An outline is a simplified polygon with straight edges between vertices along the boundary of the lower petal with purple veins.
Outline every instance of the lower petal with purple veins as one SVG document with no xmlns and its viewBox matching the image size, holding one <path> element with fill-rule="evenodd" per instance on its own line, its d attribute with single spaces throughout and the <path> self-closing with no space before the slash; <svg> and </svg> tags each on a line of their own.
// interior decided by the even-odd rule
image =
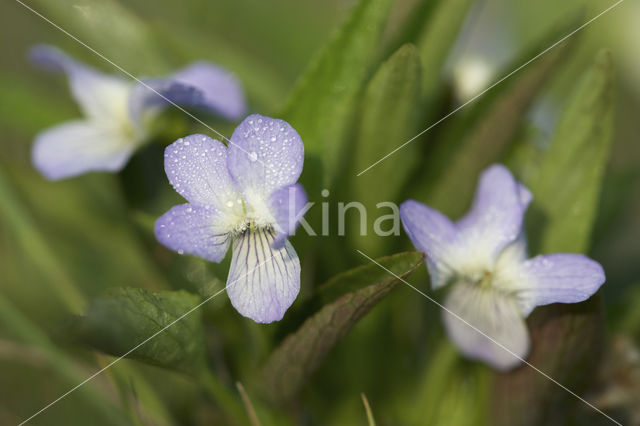
<svg viewBox="0 0 640 426">
<path fill-rule="evenodd" d="M 287 240 L 282 248 L 276 249 L 272 247 L 274 236 L 270 231 L 263 229 L 245 231 L 233 241 L 233 254 L 226 289 L 232 304 L 239 313 L 260 323 L 268 323 L 282 319 L 286 311 L 296 298 L 300 288 L 300 264 L 298 256 L 291 244 Z"/>
<path fill-rule="evenodd" d="M 514 300 L 500 292 L 464 282 L 458 282 L 453 285 L 444 304 L 446 310 L 442 311 L 444 324 L 449 337 L 465 356 L 472 359 L 480 360 L 497 369 L 504 371 L 509 370 L 520 364 L 522 359 L 528 354 L 530 342 L 528 331 L 525 323 Z"/>
</svg>

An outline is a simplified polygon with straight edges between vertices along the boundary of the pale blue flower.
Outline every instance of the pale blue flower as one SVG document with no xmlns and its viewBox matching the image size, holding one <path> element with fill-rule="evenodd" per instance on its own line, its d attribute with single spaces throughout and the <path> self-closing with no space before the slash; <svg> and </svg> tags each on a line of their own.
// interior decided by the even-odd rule
<svg viewBox="0 0 640 426">
<path fill-rule="evenodd" d="M 470 213 L 454 223 L 439 212 L 413 200 L 404 201 L 400 209 L 403 225 L 415 247 L 426 254 L 433 289 L 452 283 L 444 304 L 443 319 L 447 333 L 456 346 L 469 358 L 481 360 L 500 370 L 507 370 L 519 364 L 518 357 L 523 358 L 528 354 L 530 343 L 528 331 L 524 320 L 536 306 L 554 303 L 574 303 L 584 301 L 594 294 L 605 281 L 604 272 L 600 264 L 581 254 L 548 254 L 528 259 L 522 219 L 533 195 L 527 189 L 516 181 L 506 167 L 494 164 L 482 173 Z M 508 349 L 509 353 L 447 311 L 453 312 Z"/>
<path fill-rule="evenodd" d="M 189 203 L 174 207 L 157 220 L 155 227 L 156 238 L 164 245 L 180 253 L 192 254 L 215 262 L 223 260 L 228 249 L 232 245 L 232 259 L 226 289 L 232 305 L 243 315 L 257 322 L 266 323 L 280 320 L 298 294 L 300 283 L 300 264 L 298 256 L 287 239 L 294 231 L 306 204 L 306 194 L 297 181 L 303 168 L 304 148 L 298 133 L 285 121 L 252 114 L 238 126 L 232 136 L 228 148 L 220 142 L 203 135 L 193 135 L 180 139 L 165 149 L 165 170 L 172 185 Z"/>
<path fill-rule="evenodd" d="M 68 77 L 72 94 L 84 113 L 84 118 L 61 124 L 46 130 L 36 136 L 32 154 L 34 165 L 47 179 L 56 180 L 75 176 L 91 171 L 117 171 L 123 168 L 133 153 L 149 138 L 151 121 L 168 103 L 166 99 L 180 105 L 203 109 L 228 119 L 238 119 L 244 114 L 246 107 L 244 94 L 239 83 L 231 74 L 219 67 L 202 62 L 195 63 L 166 78 L 146 80 L 145 84 L 153 88 L 157 93 L 140 83 L 136 83 L 118 76 L 105 74 L 76 61 L 57 48 L 41 45 L 32 50 L 32 59 L 39 65 L 52 71 L 65 72 Z"/>
</svg>

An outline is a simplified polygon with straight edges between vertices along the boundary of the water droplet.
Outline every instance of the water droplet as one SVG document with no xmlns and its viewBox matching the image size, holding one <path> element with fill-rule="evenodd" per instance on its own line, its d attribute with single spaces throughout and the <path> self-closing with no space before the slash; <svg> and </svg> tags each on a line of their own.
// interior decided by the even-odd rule
<svg viewBox="0 0 640 426">
<path fill-rule="evenodd" d="M 255 162 L 257 159 L 257 153 L 254 151 L 253 151 L 249 154 L 249 158 L 251 162 Z"/>
<path fill-rule="evenodd" d="M 180 255 L 183 255 L 184 254 L 184 250 L 180 249 L 176 252 Z"/>
<path fill-rule="evenodd" d="M 230 200 L 229 201 L 228 200 L 226 204 L 228 207 L 232 207 L 234 203 L 232 203 L 234 202 Z"/>
</svg>

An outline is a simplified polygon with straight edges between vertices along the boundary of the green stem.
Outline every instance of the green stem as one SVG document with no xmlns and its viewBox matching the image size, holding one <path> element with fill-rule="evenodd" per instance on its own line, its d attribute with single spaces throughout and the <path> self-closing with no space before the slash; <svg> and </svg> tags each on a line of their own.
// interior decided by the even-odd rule
<svg viewBox="0 0 640 426">
<path fill-rule="evenodd" d="M 248 420 L 247 415 L 238 397 L 226 386 L 219 381 L 208 368 L 204 368 L 202 372 L 198 375 L 199 382 L 211 397 L 225 413 L 229 418 L 233 420 L 238 424 L 247 424 Z"/>
</svg>

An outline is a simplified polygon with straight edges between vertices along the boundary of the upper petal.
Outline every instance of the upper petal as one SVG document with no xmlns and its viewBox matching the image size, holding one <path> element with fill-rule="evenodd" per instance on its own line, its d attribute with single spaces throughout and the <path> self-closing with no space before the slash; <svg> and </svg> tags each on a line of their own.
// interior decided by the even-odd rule
<svg viewBox="0 0 640 426">
<path fill-rule="evenodd" d="M 188 204 L 184 204 L 173 207 L 155 222 L 155 234 L 158 241 L 167 247 L 181 254 L 191 254 L 215 262 L 219 262 L 224 258 L 230 243 L 230 236 L 219 211 L 212 207 Z"/>
<path fill-rule="evenodd" d="M 177 192 L 191 203 L 214 206 L 221 212 L 231 212 L 237 209 L 241 209 L 241 200 L 227 169 L 227 148 L 220 142 L 205 135 L 195 134 L 180 139 L 165 148 L 165 170 L 169 180 Z"/>
<path fill-rule="evenodd" d="M 137 146 L 135 141 L 127 139 L 125 135 L 110 127 L 90 121 L 79 120 L 61 124 L 49 129 L 37 135 L 32 150 L 32 160 L 36 169 L 48 179 L 55 180 L 71 177 L 91 171 L 117 171 L 123 168 Z"/>
<path fill-rule="evenodd" d="M 229 145 L 228 162 L 229 172 L 243 192 L 250 198 L 254 196 L 266 198 L 276 189 L 296 183 L 302 171 L 304 156 L 304 147 L 299 135 L 287 122 L 254 114 L 248 117 L 235 129 Z"/>
<path fill-rule="evenodd" d="M 155 111 L 172 103 L 179 105 L 206 109 L 229 120 L 239 119 L 246 112 L 246 101 L 244 92 L 240 83 L 232 74 L 220 67 L 204 62 L 197 62 L 186 67 L 172 75 L 165 78 L 150 79 L 136 85 L 131 94 L 129 106 L 132 118 L 137 123 L 141 123 L 146 112 Z"/>
<path fill-rule="evenodd" d="M 445 216 L 439 212 L 425 205 L 413 200 L 407 200 L 400 207 L 400 215 L 405 230 L 416 248 L 426 254 L 426 260 L 433 288 L 437 288 L 447 283 L 456 271 L 461 259 L 463 247 L 461 247 L 458 232 L 453 223 Z"/>
<path fill-rule="evenodd" d="M 202 61 L 191 64 L 176 73 L 170 78 L 185 85 L 193 87 L 200 91 L 203 96 L 199 99 L 194 99 L 193 106 L 207 108 L 216 113 L 230 120 L 234 120 L 238 119 L 244 115 L 247 107 L 245 96 L 242 86 L 238 80 L 233 74 L 221 67 Z"/>
<path fill-rule="evenodd" d="M 537 306 L 555 303 L 576 303 L 586 300 L 596 292 L 605 281 L 605 274 L 601 264 L 581 254 L 573 254 L 559 253 L 555 254 L 537 256 L 522 263 L 516 274 L 512 279 L 517 289 L 517 295 L 520 302 L 523 315 L 527 315 Z"/>
<path fill-rule="evenodd" d="M 65 72 L 68 76 L 71 92 L 86 116 L 94 120 L 103 121 L 112 121 L 122 126 L 129 123 L 128 106 L 128 98 L 130 94 L 132 85 L 129 81 L 115 76 L 102 73 L 76 61 L 62 51 L 54 47 L 45 45 L 38 45 L 31 50 L 31 58 L 37 64 L 48 70 Z"/>
<path fill-rule="evenodd" d="M 128 101 L 128 107 L 131 120 L 138 128 L 145 128 L 147 119 L 156 115 L 163 109 L 172 103 L 179 105 L 192 105 L 200 100 L 203 96 L 201 91 L 196 88 L 180 83 L 169 78 L 158 78 L 154 79 L 147 79 L 134 85 L 131 91 Z"/>
<path fill-rule="evenodd" d="M 483 263 L 489 266 L 493 264 L 504 247 L 516 239 L 520 233 L 525 212 L 532 197 L 528 189 L 516 181 L 508 169 L 501 165 L 497 164 L 491 166 L 482 173 L 470 212 L 456 223 L 457 227 L 464 242 L 471 250 L 474 257 L 483 259 Z"/>
<path fill-rule="evenodd" d="M 274 248 L 278 248 L 282 247 L 288 237 L 293 234 L 303 215 L 307 204 L 307 197 L 305 192 L 300 184 L 295 184 L 280 188 L 272 193 L 269 200 L 271 211 L 275 221 L 275 229 L 276 235 L 273 244 Z"/>
<path fill-rule="evenodd" d="M 279 249 L 272 248 L 273 236 L 268 230 L 260 229 L 253 231 L 247 231 L 235 239 L 233 245 L 233 254 L 226 289 L 232 304 L 239 313 L 260 323 L 268 323 L 282 319 L 286 311 L 295 299 L 299 291 L 300 283 L 300 263 L 296 252 L 288 241 Z"/>
<path fill-rule="evenodd" d="M 446 310 L 442 311 L 444 324 L 449 337 L 465 356 L 482 361 L 497 369 L 505 371 L 517 366 L 529 351 L 530 342 L 527 328 L 513 299 L 497 291 L 482 289 L 479 285 L 459 282 L 453 285 L 444 303 Z"/>
</svg>

